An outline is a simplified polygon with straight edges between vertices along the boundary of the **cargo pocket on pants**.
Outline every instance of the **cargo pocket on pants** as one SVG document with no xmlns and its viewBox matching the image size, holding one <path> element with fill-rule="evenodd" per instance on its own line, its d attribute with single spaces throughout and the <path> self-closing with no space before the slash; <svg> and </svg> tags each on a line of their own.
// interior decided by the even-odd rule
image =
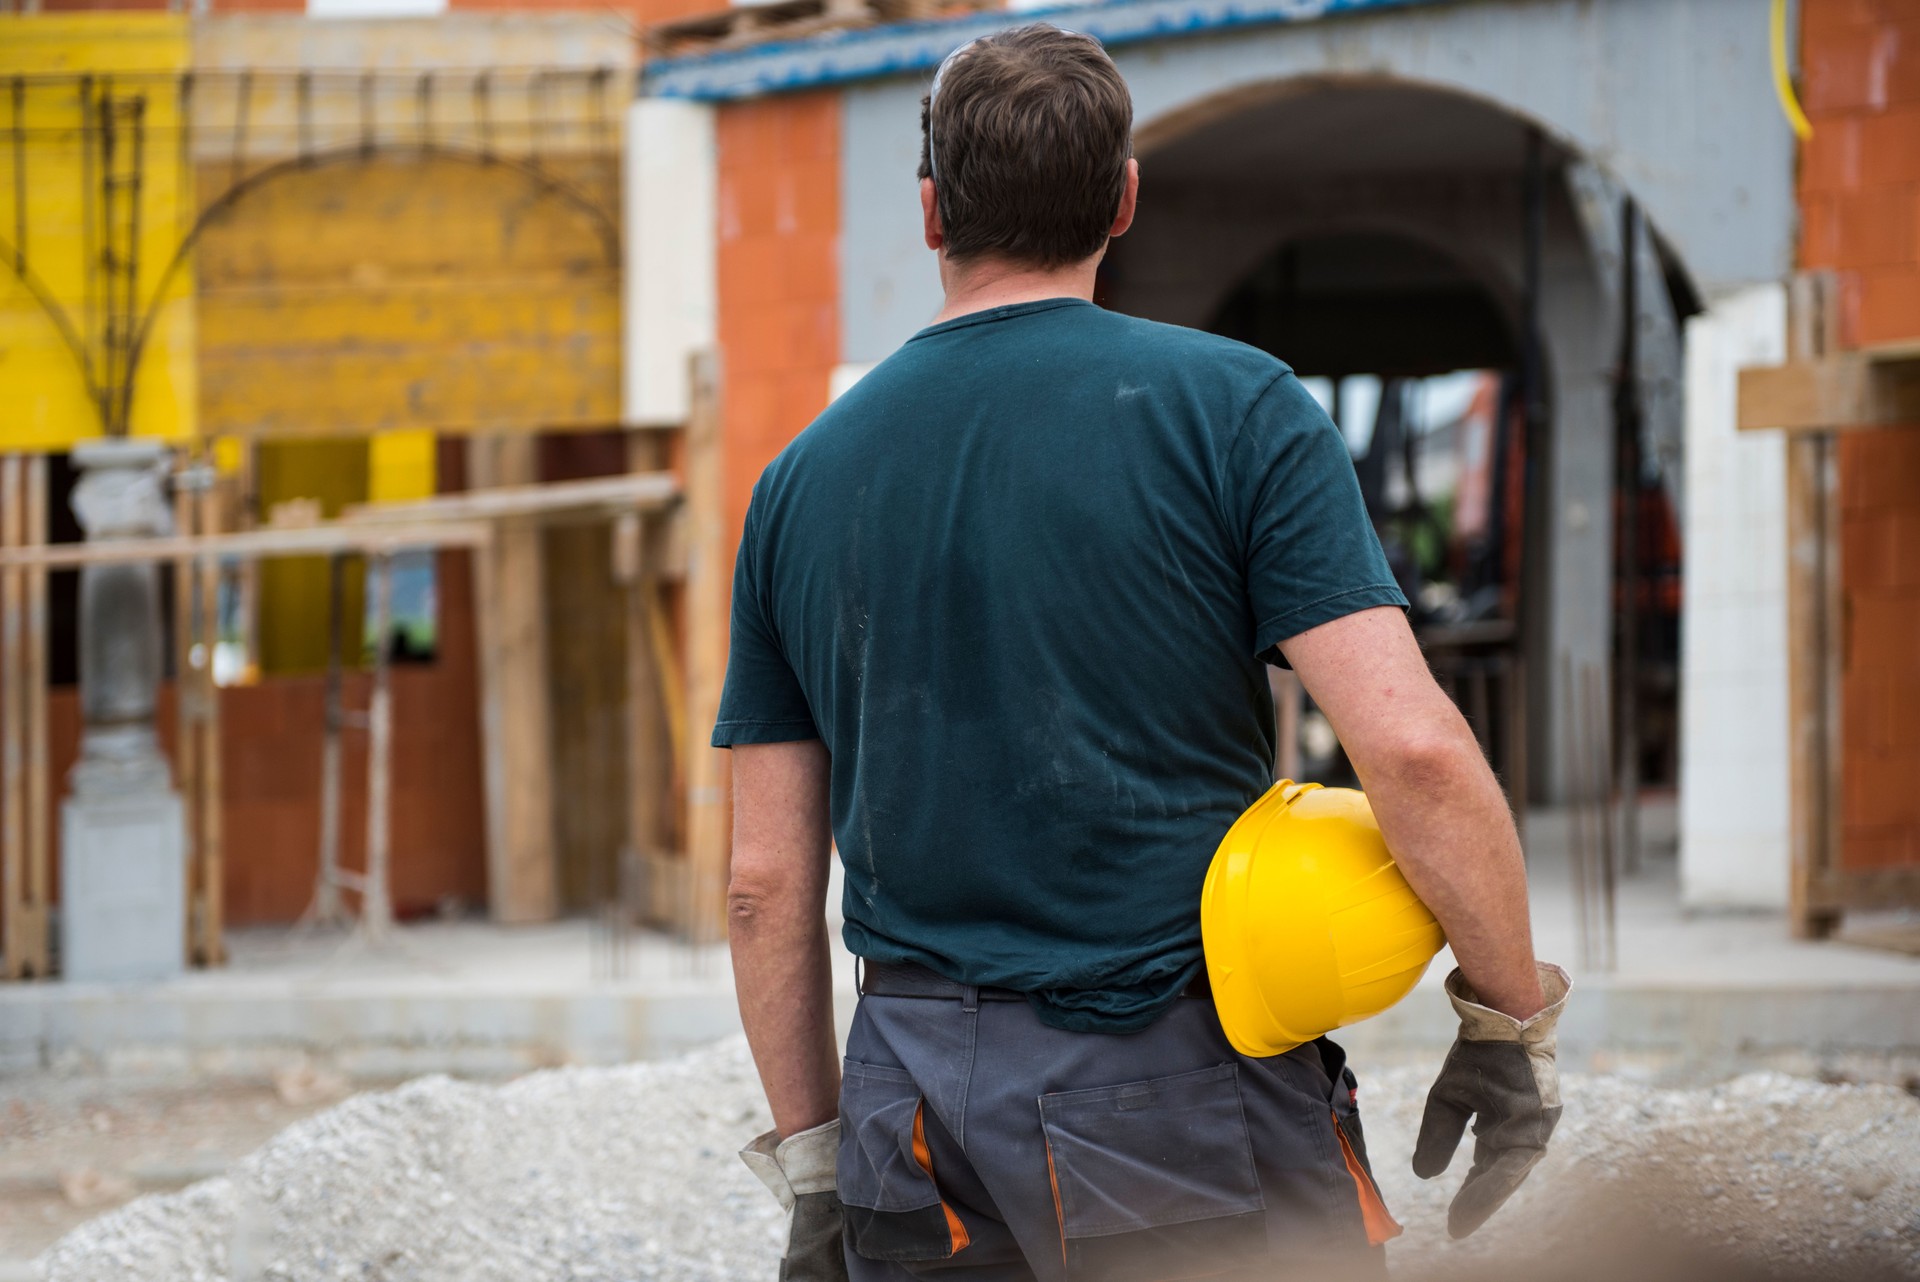
<svg viewBox="0 0 1920 1282">
<path fill-rule="evenodd" d="M 1333 1121 L 1344 1164 L 1353 1181 L 1369 1245 L 1379 1246 L 1401 1235 L 1403 1229 L 1387 1208 L 1372 1174 L 1359 1112 L 1357 1080 L 1351 1069 L 1344 1067 L 1344 1057 L 1334 1080 Z"/>
<path fill-rule="evenodd" d="M 923 1261 L 949 1258 L 968 1245 L 968 1234 L 957 1213 L 941 1199 L 925 1137 L 924 1100 L 917 1085 L 905 1070 L 845 1061 L 841 1101 L 842 1133 L 836 1172 L 848 1243 L 855 1252 L 866 1259 L 889 1261 Z"/>
<path fill-rule="evenodd" d="M 1066 1276 L 1115 1282 L 1203 1276 L 1263 1259 L 1267 1249 L 1264 1205 L 1239 1090 L 1237 1065 L 1226 1064 L 1212 1069 L 1109 1087 L 1046 1095 L 1039 1102 Z"/>
</svg>

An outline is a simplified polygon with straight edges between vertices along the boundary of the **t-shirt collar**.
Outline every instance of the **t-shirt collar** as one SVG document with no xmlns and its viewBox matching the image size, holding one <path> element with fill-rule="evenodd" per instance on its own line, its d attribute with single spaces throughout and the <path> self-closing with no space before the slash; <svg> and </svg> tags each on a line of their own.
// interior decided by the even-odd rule
<svg viewBox="0 0 1920 1282">
<path fill-rule="evenodd" d="M 1062 297 L 1028 301 L 1000 306 L 969 313 L 925 328 L 913 335 L 909 342 L 971 326 L 998 322 L 1067 307 L 1094 307 L 1093 303 L 1079 297 Z"/>
</svg>

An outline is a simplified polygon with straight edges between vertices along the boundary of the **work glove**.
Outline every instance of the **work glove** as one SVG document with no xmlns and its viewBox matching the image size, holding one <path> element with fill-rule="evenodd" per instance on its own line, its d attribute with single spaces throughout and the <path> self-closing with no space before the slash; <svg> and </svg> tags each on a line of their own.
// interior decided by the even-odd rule
<svg viewBox="0 0 1920 1282">
<path fill-rule="evenodd" d="M 776 1130 L 757 1137 L 739 1154 L 747 1166 L 774 1194 L 789 1215 L 788 1235 L 779 1272 L 780 1282 L 848 1282 L 842 1237 L 842 1206 L 836 1189 L 836 1165 L 840 1126 L 838 1119 L 781 1140 Z"/>
<path fill-rule="evenodd" d="M 1448 1169 L 1470 1116 L 1476 1116 L 1474 1163 L 1449 1209 L 1449 1232 L 1454 1239 L 1464 1238 L 1481 1226 L 1516 1190 L 1542 1156 L 1562 1110 L 1556 1064 L 1556 1027 L 1571 985 L 1565 970 L 1540 962 L 1538 979 L 1549 1004 L 1524 1022 L 1478 1003 L 1476 994 L 1456 967 L 1443 987 L 1461 1019 L 1459 1034 L 1428 1097 L 1412 1161 L 1414 1173 L 1429 1180 Z"/>
</svg>

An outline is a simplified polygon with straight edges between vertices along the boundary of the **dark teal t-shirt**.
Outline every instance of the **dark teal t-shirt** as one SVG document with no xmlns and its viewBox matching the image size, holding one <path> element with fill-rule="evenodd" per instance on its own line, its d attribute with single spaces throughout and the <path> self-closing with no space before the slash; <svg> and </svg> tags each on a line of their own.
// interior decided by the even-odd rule
<svg viewBox="0 0 1920 1282">
<path fill-rule="evenodd" d="M 1275 733 L 1265 668 L 1280 640 L 1363 608 L 1404 605 L 1370 524 L 1342 437 L 1284 364 L 1237 342 L 1060 299 L 995 308 L 924 329 L 829 407 L 768 466 L 755 488 L 735 569 L 730 657 L 715 746 L 822 738 L 831 753 L 831 824 L 845 868 L 844 941 L 857 956 L 916 962 L 959 982 L 1024 990 L 1045 1022 L 1066 1029 L 1123 1033 L 1150 1024 L 1200 967 L 1199 895 L 1210 858 L 1231 823 L 1270 783 Z"/>
</svg>

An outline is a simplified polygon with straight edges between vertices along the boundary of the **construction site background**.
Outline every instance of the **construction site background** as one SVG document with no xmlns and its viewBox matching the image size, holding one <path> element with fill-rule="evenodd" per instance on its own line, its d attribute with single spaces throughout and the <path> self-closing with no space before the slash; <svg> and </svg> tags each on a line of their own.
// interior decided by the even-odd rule
<svg viewBox="0 0 1920 1282">
<path fill-rule="evenodd" d="M 656 1278 L 745 1276 L 769 1268 L 763 1211 L 721 1158 L 760 1116 L 738 1048 L 700 1050 L 737 1029 L 722 937 L 729 813 L 726 755 L 705 749 L 724 667 L 729 569 L 754 480 L 797 430 L 930 316 L 938 281 L 917 242 L 918 99 L 939 56 L 1009 16 L 992 4 L 800 0 L 716 10 L 711 0 L 597 6 L 373 0 L 0 4 L 0 961 L 0 1155 L 0 1277 L 113 1277 L 114 1259 L 173 1260 L 117 1276 L 313 1276 L 433 1212 L 379 1156 L 336 1233 L 316 1226 L 359 1151 L 434 1130 L 564 1167 L 536 1125 L 592 1149 L 569 1090 L 630 1111 L 642 1130 L 526 1197 L 551 1213 L 600 1179 L 629 1179 L 571 1238 L 454 1159 L 432 1187 L 512 1224 L 485 1251 L 393 1266 L 395 1277 L 483 1277 L 492 1250 L 526 1278 L 579 1265 Z M 1565 1032 L 1571 1138 L 1530 1197 L 1553 1231 L 1450 1255 L 1416 1232 L 1401 1258 L 1434 1276 L 1597 1248 L 1576 1208 L 1669 1200 L 1677 1272 L 1737 1262 L 1752 1275 L 1920 1277 L 1920 1145 L 1920 1064 L 1920 0 L 1355 0 L 1227 5 L 1108 0 L 1059 17 L 1108 41 L 1137 95 L 1144 214 L 1101 274 L 1104 304 L 1232 335 L 1291 360 L 1343 430 L 1434 666 L 1469 716 L 1525 822 L 1541 954 L 1568 960 L 1583 985 Z M 157 528 L 154 747 L 186 816 L 180 946 L 172 974 L 133 982 L 66 975 L 69 782 L 86 743 L 81 566 L 123 557 L 73 510 L 91 442 L 156 442 L 171 533 Z M 1441 960 L 1414 996 L 1349 1039 L 1382 1076 L 1376 1144 L 1402 1167 L 1416 1098 L 1447 1039 Z M 1290 677 L 1274 678 L 1282 773 L 1340 779 L 1339 741 Z M 705 1179 L 738 1196 L 705 1226 L 675 1195 Z M 1684 1160 L 1617 1136 L 1639 1120 L 1687 1147 Z M 254 1214 L 308 1162 L 313 1199 Z M 481 1133 L 492 1100 L 526 1108 L 526 1127 Z M 1388 1195 L 1437 1223 L 1431 1190 L 1403 1179 Z M 507 1087 L 431 1084 L 335 1103 L 435 1072 Z M 97 1220 L 142 1193 L 189 1191 Z"/>
</svg>

